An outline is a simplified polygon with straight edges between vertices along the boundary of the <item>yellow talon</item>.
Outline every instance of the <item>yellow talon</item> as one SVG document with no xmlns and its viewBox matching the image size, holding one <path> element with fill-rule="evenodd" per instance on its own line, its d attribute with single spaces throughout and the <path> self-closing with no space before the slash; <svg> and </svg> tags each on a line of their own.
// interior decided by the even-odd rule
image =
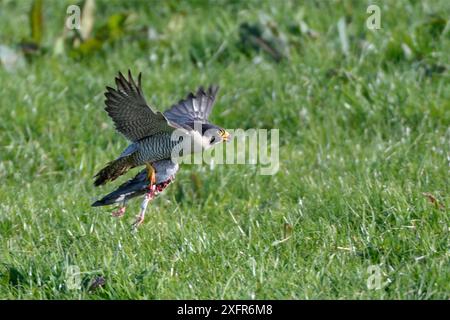
<svg viewBox="0 0 450 320">
<path fill-rule="evenodd" d="M 155 183 L 156 185 L 156 173 L 154 167 L 149 163 L 147 163 L 146 166 L 148 172 L 148 176 L 150 183 L 150 187 L 152 187 Z"/>
</svg>

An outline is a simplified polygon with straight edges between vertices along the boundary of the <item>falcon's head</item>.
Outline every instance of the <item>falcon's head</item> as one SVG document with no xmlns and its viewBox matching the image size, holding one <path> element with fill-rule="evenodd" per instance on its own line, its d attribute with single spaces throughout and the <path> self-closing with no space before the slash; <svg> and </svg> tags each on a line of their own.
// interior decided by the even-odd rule
<svg viewBox="0 0 450 320">
<path fill-rule="evenodd" d="M 220 127 L 210 123 L 198 123 L 192 124 L 192 123 L 187 125 L 191 128 L 190 133 L 192 139 L 193 147 L 194 152 L 197 152 L 201 150 L 207 150 L 218 144 L 222 142 L 226 142 L 230 140 L 230 134 L 224 129 Z"/>
<path fill-rule="evenodd" d="M 206 150 L 221 142 L 225 142 L 229 141 L 230 138 L 230 134 L 224 129 L 215 125 L 211 124 L 207 123 L 209 124 L 203 124 L 202 129 L 202 147 L 205 151 Z"/>
</svg>

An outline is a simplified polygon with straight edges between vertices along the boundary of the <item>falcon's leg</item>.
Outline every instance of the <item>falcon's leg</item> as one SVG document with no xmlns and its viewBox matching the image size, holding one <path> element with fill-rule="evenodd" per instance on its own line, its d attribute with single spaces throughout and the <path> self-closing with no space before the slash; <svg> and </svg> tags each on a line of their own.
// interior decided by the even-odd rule
<svg viewBox="0 0 450 320">
<path fill-rule="evenodd" d="M 139 214 L 136 219 L 134 223 L 132 224 L 132 228 L 135 229 L 141 225 L 144 220 L 145 216 L 145 214 L 149 201 L 153 199 L 155 194 L 155 189 L 156 185 L 153 184 L 150 188 L 149 192 L 146 193 L 143 201 L 141 204 L 141 208 Z"/>
<path fill-rule="evenodd" d="M 148 178 L 150 182 L 149 187 L 150 191 L 152 188 L 152 186 L 156 184 L 156 172 L 154 168 L 151 163 L 147 163 L 146 165 Z"/>
<path fill-rule="evenodd" d="M 136 229 L 144 221 L 146 209 L 149 201 L 153 199 L 155 195 L 156 185 L 156 172 L 154 168 L 151 163 L 146 163 L 147 172 L 148 178 L 150 182 L 148 187 L 149 191 L 146 193 L 143 201 L 141 204 L 141 208 L 139 214 L 136 219 L 132 226 L 133 229 Z"/>
</svg>

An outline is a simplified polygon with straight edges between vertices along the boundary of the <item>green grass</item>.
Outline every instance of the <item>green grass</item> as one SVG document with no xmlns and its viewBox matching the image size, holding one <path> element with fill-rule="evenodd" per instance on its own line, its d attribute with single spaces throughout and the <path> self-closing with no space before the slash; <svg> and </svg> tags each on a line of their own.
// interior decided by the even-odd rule
<svg viewBox="0 0 450 320">
<path fill-rule="evenodd" d="M 10 73 L 0 66 L 0 299 L 164 299 L 168 298 L 287 299 L 450 299 L 449 228 L 450 85 L 449 78 L 450 33 L 434 22 L 437 16 L 449 21 L 450 3 L 444 0 L 426 4 L 419 1 L 381 1 L 381 30 L 367 30 L 365 23 L 368 1 L 264 1 L 206 3 L 177 1 L 167 4 L 138 2 L 97 2 L 98 25 L 114 12 L 134 12 L 133 30 L 151 26 L 164 38 L 146 41 L 146 32 L 123 37 L 93 54 L 77 59 L 66 55 L 54 56 L 51 51 L 54 40 L 61 32 L 67 5 L 72 2 L 44 1 L 45 26 L 43 44 L 47 51 Z M 113 189 L 114 184 L 95 190 L 92 176 L 128 144 L 115 130 L 102 105 L 105 85 L 112 85 L 115 73 L 129 69 L 143 72 L 143 85 L 148 101 L 161 111 L 201 84 L 217 83 L 222 87 L 211 120 L 228 128 L 280 128 L 280 169 L 275 176 L 260 176 L 254 166 L 183 166 L 174 184 L 150 205 L 146 221 L 134 235 L 129 230 L 140 201 L 131 203 L 123 220 L 110 217 L 111 208 L 90 208 L 90 202 Z M 238 26 L 242 22 L 256 23 L 262 13 L 269 16 L 289 41 L 289 58 L 277 63 L 266 54 L 240 48 Z M 12 47 L 30 34 L 28 19 L 29 1 L 0 1 L 0 43 Z M 368 266 L 379 265 L 385 285 L 380 290 L 368 290 Z M 336 25 L 341 17 L 346 17 L 350 53 L 343 55 Z M 82 290 L 67 288 L 67 270 L 74 264 L 82 271 Z M 102 276 L 107 280 L 103 288 L 90 292 L 87 288 L 94 277 Z M 300 19 L 318 33 L 314 38 L 299 31 Z M 443 208 L 429 202 L 423 192 L 433 193 Z M 413 54 L 405 56 L 401 43 L 407 43 Z"/>
</svg>

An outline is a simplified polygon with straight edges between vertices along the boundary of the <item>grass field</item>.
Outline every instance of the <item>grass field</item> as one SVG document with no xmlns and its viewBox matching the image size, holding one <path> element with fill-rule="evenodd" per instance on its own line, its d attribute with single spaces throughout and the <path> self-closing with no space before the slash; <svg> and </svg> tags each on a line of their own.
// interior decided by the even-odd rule
<svg viewBox="0 0 450 320">
<path fill-rule="evenodd" d="M 62 32 L 68 1 L 44 1 L 44 28 L 41 51 L 12 69 L 0 68 L 0 299 L 170 299 L 174 298 L 279 299 L 450 299 L 449 229 L 450 53 L 449 1 L 244 1 L 190 2 L 96 1 L 95 32 L 112 14 L 129 13 L 128 30 L 92 52 L 54 51 L 55 40 Z M 150 205 L 146 220 L 135 234 L 129 230 L 139 207 L 139 200 L 131 203 L 124 219 L 111 218 L 112 208 L 90 208 L 91 202 L 113 189 L 117 182 L 99 189 L 92 187 L 93 175 L 128 144 L 115 130 L 103 107 L 105 85 L 112 85 L 117 71 L 143 72 L 143 87 L 148 101 L 161 111 L 202 84 L 218 83 L 221 88 L 211 120 L 227 128 L 276 128 L 280 130 L 280 169 L 274 176 L 259 176 L 257 166 L 243 165 L 183 165 L 174 184 Z M 29 16 L 31 1 L 0 1 L 0 44 L 16 49 L 18 43 L 30 37 Z M 240 24 L 269 24 L 280 43 L 285 58 L 278 59 L 241 41 Z M 381 30 L 369 30 L 366 26 L 368 4 L 379 4 L 381 11 Z M 88 289 L 96 277 L 104 277 L 104 285 L 94 290 Z M 78 279 L 71 276 L 79 269 L 80 289 L 69 285 Z M 370 285 L 379 280 L 379 289 Z"/>
</svg>

